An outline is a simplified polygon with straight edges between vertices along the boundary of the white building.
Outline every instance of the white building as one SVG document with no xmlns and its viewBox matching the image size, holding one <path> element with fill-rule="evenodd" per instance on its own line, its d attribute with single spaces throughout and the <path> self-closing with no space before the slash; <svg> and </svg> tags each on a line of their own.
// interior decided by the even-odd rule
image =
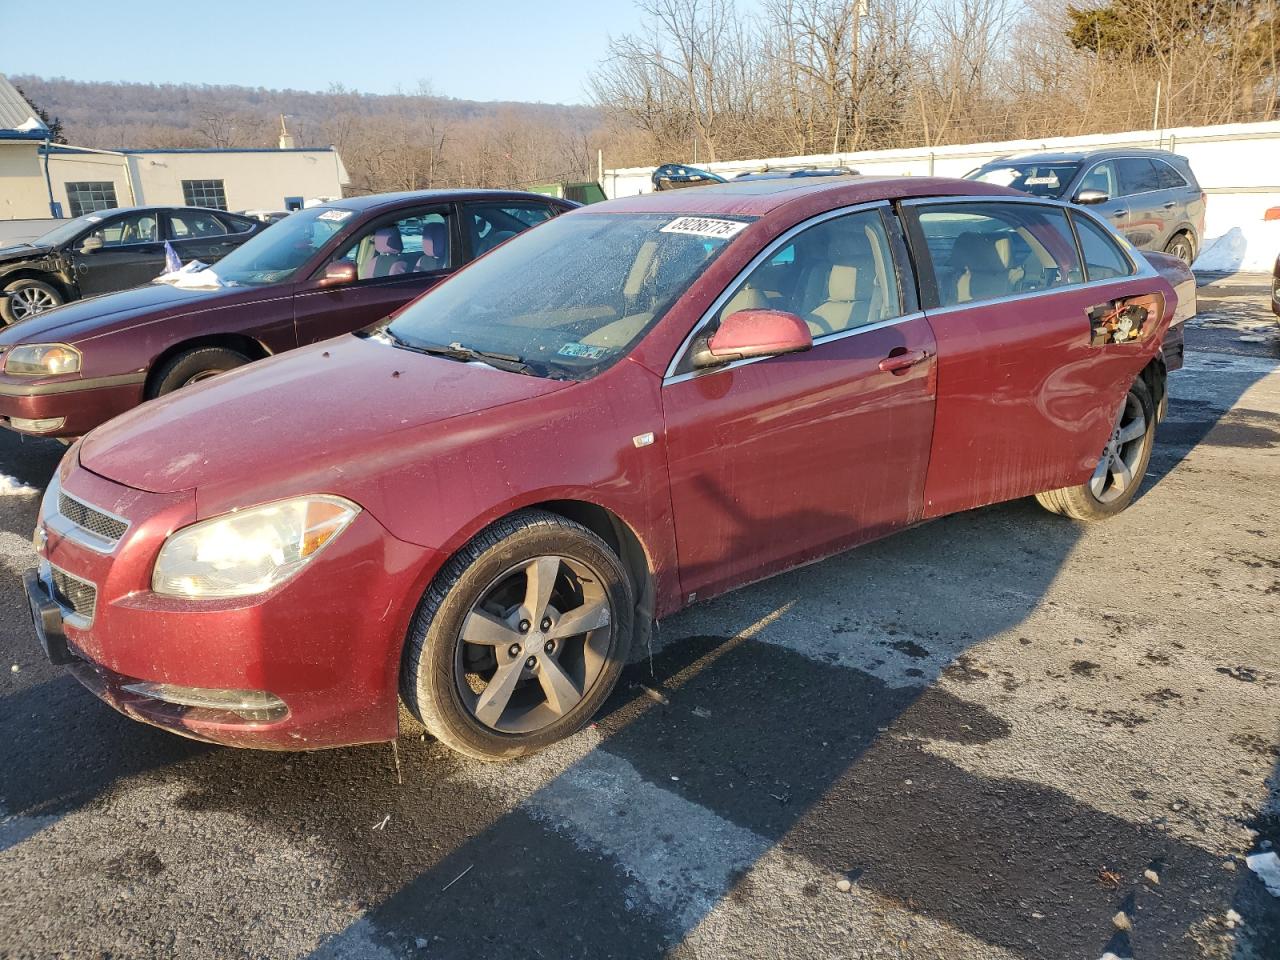
<svg viewBox="0 0 1280 960">
<path fill-rule="evenodd" d="M 0 220 L 72 217 L 95 210 L 148 204 L 205 206 L 234 211 L 252 209 L 282 210 L 297 209 L 310 201 L 339 198 L 350 179 L 335 148 L 208 148 L 110 151 L 47 144 L 48 130 L 9 82 L 0 74 Z"/>
</svg>

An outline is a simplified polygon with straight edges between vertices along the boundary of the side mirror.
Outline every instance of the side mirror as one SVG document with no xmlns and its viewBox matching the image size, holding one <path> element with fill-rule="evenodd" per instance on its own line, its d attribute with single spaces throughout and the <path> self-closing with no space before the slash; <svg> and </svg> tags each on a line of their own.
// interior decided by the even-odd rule
<svg viewBox="0 0 1280 960">
<path fill-rule="evenodd" d="M 83 240 L 79 248 L 79 252 L 83 254 L 91 254 L 103 248 L 104 244 L 102 238 L 95 235 L 91 235 Z"/>
<path fill-rule="evenodd" d="M 336 261 L 328 264 L 323 275 L 319 280 L 320 286 L 334 286 L 352 283 L 358 279 L 356 265 L 343 261 Z"/>
<path fill-rule="evenodd" d="M 1110 197 L 1106 191 L 1094 189 L 1086 189 L 1078 192 L 1074 198 L 1075 203 L 1083 205 L 1089 205 L 1101 203 L 1108 201 Z"/>
<path fill-rule="evenodd" d="M 742 359 L 800 352 L 810 349 L 814 343 L 807 323 L 798 316 L 784 311 L 768 309 L 747 309 L 732 314 L 722 320 L 719 327 L 694 357 L 694 366 L 709 367 Z"/>
</svg>

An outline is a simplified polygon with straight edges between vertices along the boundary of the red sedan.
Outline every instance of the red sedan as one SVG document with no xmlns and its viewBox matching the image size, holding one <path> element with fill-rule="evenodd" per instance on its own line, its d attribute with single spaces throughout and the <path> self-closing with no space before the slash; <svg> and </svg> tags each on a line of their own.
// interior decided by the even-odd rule
<svg viewBox="0 0 1280 960">
<path fill-rule="evenodd" d="M 472 757 L 521 756 L 576 731 L 597 711 L 653 622 L 693 602 L 954 511 L 1033 494 L 1050 510 L 1082 521 L 1107 517 L 1130 503 L 1146 471 L 1169 368 L 1181 362 L 1180 321 L 1194 308 L 1194 280 L 1178 260 L 1136 251 L 1086 211 L 978 183 L 936 178 L 758 181 L 623 199 L 571 212 L 509 242 L 381 323 L 180 391 L 104 425 L 69 450 L 45 497 L 36 536 L 41 566 L 25 577 L 39 636 L 49 654 L 126 715 L 187 735 L 229 745 L 303 749 L 394 739 L 400 696 L 437 738 Z"/>
</svg>

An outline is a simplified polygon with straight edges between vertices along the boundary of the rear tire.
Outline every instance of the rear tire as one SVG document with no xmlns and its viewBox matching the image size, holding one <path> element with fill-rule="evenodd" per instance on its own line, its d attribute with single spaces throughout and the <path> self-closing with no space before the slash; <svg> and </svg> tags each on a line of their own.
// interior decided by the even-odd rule
<svg viewBox="0 0 1280 960">
<path fill-rule="evenodd" d="M 148 391 L 148 399 L 158 397 L 188 385 L 249 363 L 251 359 L 231 349 L 219 347 L 200 347 L 178 354 L 165 363 L 157 372 L 152 387 Z"/>
<path fill-rule="evenodd" d="M 1124 510 L 1132 501 L 1140 488 L 1150 460 L 1156 430 L 1156 410 L 1149 388 L 1140 375 L 1133 383 L 1125 397 L 1115 428 L 1104 449 L 1093 477 L 1081 485 L 1048 491 L 1036 495 L 1037 501 L 1049 511 L 1080 521 L 1094 521 L 1108 518 Z"/>
<path fill-rule="evenodd" d="M 1195 248 L 1193 240 L 1186 232 L 1179 232 L 1172 237 L 1166 247 L 1165 252 L 1180 259 L 1190 268 L 1195 258 Z"/>
<path fill-rule="evenodd" d="M 634 590 L 619 558 L 601 538 L 580 524 L 550 512 L 529 509 L 500 520 L 473 538 L 444 566 L 427 589 L 410 626 L 401 669 L 401 692 L 407 707 L 439 741 L 455 751 L 483 761 L 507 760 L 530 754 L 577 732 L 599 709 L 615 685 L 628 656 L 633 632 Z"/>
<path fill-rule="evenodd" d="M 4 291 L 8 296 L 0 300 L 0 314 L 6 324 L 13 324 L 48 311 L 64 303 L 64 297 L 57 289 L 48 283 L 29 278 L 15 281 L 4 287 Z"/>
</svg>

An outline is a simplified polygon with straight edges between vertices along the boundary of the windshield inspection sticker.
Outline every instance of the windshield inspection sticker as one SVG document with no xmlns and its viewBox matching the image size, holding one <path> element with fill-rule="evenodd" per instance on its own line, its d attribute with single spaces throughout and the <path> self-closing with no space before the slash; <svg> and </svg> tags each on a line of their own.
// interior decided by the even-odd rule
<svg viewBox="0 0 1280 960">
<path fill-rule="evenodd" d="M 1059 181 L 1057 176 L 1052 173 L 1047 175 L 1028 177 L 1025 181 L 1025 185 L 1042 185 L 1055 187 L 1059 185 Z"/>
<path fill-rule="evenodd" d="M 683 234 L 718 239 L 729 239 L 749 225 L 742 222 L 701 217 L 685 216 L 677 218 L 661 228 L 659 232 Z"/>
<path fill-rule="evenodd" d="M 316 220 L 325 221 L 343 221 L 352 215 L 352 211 L 340 209 L 329 209 L 319 215 Z"/>
<path fill-rule="evenodd" d="M 595 360 L 603 359 L 610 351 L 606 348 L 576 342 L 570 342 L 565 344 L 556 352 L 560 355 Z"/>
</svg>

